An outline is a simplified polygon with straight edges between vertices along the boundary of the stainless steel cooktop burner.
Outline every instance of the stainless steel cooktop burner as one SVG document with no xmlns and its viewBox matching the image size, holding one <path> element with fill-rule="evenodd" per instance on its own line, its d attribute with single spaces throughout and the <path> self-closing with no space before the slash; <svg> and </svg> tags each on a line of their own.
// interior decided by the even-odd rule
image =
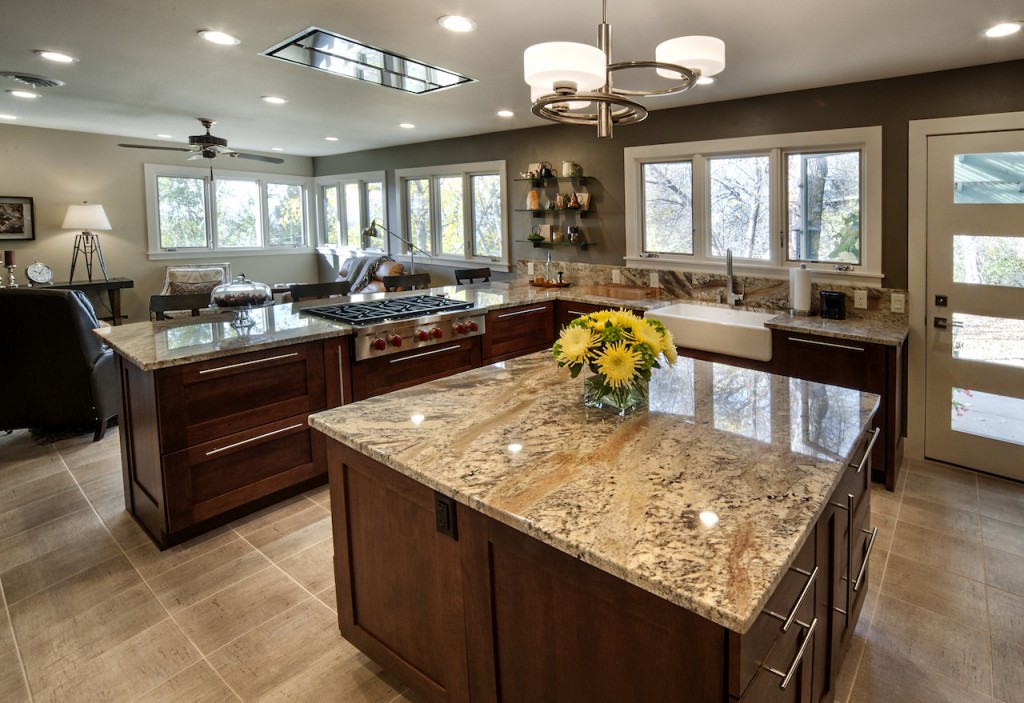
<svg viewBox="0 0 1024 703">
<path fill-rule="evenodd" d="M 473 307 L 473 303 L 451 299 L 441 296 L 420 295 L 405 297 L 384 299 L 358 303 L 346 303 L 306 308 L 300 311 L 340 323 L 361 327 L 396 320 L 413 318 L 445 312 L 469 309 Z"/>
</svg>

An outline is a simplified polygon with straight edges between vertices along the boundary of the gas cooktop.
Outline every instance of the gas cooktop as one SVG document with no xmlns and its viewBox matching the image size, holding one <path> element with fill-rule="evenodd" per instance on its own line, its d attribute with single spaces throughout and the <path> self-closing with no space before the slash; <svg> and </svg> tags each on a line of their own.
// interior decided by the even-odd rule
<svg viewBox="0 0 1024 703">
<path fill-rule="evenodd" d="M 333 321 L 360 327 L 396 320 L 407 319 L 453 311 L 464 310 L 473 307 L 473 303 L 450 299 L 443 296 L 419 295 L 406 297 L 384 299 L 358 303 L 346 303 L 305 308 L 301 312 L 318 316 Z"/>
</svg>

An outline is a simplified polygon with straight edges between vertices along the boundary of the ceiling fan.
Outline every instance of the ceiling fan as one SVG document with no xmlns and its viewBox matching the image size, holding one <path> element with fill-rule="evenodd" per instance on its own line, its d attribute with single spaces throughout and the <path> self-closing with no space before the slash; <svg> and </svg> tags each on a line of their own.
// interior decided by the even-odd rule
<svg viewBox="0 0 1024 703">
<path fill-rule="evenodd" d="M 189 136 L 189 147 L 172 147 L 132 144 L 117 144 L 122 147 L 188 152 L 193 153 L 189 160 L 202 158 L 207 159 L 213 159 L 220 155 L 225 155 L 235 158 L 241 158 L 279 164 L 283 163 L 284 159 L 234 151 L 229 148 L 227 140 L 210 134 L 210 129 L 216 122 L 207 118 L 197 118 L 206 130 L 205 134 Z"/>
</svg>

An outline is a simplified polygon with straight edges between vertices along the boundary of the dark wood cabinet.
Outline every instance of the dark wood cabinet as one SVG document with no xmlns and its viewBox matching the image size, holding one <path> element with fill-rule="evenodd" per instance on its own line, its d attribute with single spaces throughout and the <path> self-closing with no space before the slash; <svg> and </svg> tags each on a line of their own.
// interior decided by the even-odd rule
<svg viewBox="0 0 1024 703">
<path fill-rule="evenodd" d="M 481 362 L 481 337 L 459 338 L 437 345 L 355 362 L 351 369 L 351 382 L 354 400 L 360 400 L 433 380 L 478 367 Z"/>
<path fill-rule="evenodd" d="M 555 304 L 554 323 L 554 333 L 555 339 L 562 328 L 578 317 L 597 311 L 613 308 L 617 309 L 623 306 L 605 305 L 561 300 L 557 300 Z M 645 311 L 623 307 L 641 318 Z"/>
<path fill-rule="evenodd" d="M 482 348 L 482 363 L 487 364 L 542 350 L 550 346 L 553 342 L 554 327 L 553 326 L 554 306 L 552 302 L 539 303 L 491 310 L 487 313 L 485 324 L 486 333 L 483 337 Z"/>
</svg>

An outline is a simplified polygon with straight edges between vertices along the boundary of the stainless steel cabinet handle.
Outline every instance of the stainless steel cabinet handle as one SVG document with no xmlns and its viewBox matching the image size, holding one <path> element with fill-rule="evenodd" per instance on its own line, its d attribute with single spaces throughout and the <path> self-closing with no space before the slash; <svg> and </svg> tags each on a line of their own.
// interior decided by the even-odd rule
<svg viewBox="0 0 1024 703">
<path fill-rule="evenodd" d="M 199 371 L 200 375 L 238 368 L 287 358 L 291 357 L 298 356 L 299 352 L 291 352 L 293 353 L 279 355 L 262 359 L 243 362 L 216 367 Z"/>
<path fill-rule="evenodd" d="M 824 342 L 820 341 L 793 337 L 788 337 L 789 341 L 832 348 L 850 350 L 860 352 L 866 351 L 864 348 L 848 345 Z"/>
<path fill-rule="evenodd" d="M 854 592 L 858 591 L 863 579 L 864 573 L 874 546 L 878 531 L 878 527 L 874 527 L 869 533 L 866 529 L 861 531 L 871 535 L 863 559 L 858 575 L 854 583 L 853 588 Z M 851 543 L 852 541 L 852 534 L 851 536 Z"/>
<path fill-rule="evenodd" d="M 424 357 L 458 349 L 461 349 L 460 345 L 457 344 L 440 349 L 435 349 L 428 351 L 399 358 L 389 360 L 390 365 L 410 360 Z"/>
<path fill-rule="evenodd" d="M 859 463 L 853 466 L 858 474 L 863 468 L 868 462 L 872 453 L 873 448 L 880 434 L 880 428 L 874 428 L 872 431 L 872 437 Z"/>
<path fill-rule="evenodd" d="M 304 423 L 298 423 L 287 427 L 269 432 L 244 440 L 212 450 L 206 452 L 205 455 L 210 456 L 247 444 L 261 440 L 272 436 L 305 426 Z"/>
<path fill-rule="evenodd" d="M 567 313 L 572 315 L 581 316 L 589 314 L 589 313 L 581 311 L 571 310 L 566 310 Z"/>
<path fill-rule="evenodd" d="M 799 569 L 797 571 L 808 576 L 806 583 L 793 606 L 788 616 L 783 616 L 772 611 L 766 611 L 767 614 L 784 622 L 781 628 L 782 632 L 787 632 L 796 618 L 798 611 L 818 574 L 819 568 L 815 567 L 812 572 L 808 573 Z"/>
<path fill-rule="evenodd" d="M 533 308 L 501 314 L 497 316 L 498 319 L 515 316 L 531 313 L 532 312 L 543 311 L 547 309 L 546 306 L 544 306 Z"/>
<path fill-rule="evenodd" d="M 807 627 L 807 632 L 803 641 L 792 662 L 785 673 L 772 667 L 766 667 L 766 670 L 782 678 L 780 685 L 780 689 L 785 690 L 788 686 L 797 669 L 802 661 L 806 650 L 813 638 L 813 634 L 819 620 L 815 617 L 809 625 L 797 622 L 803 627 Z"/>
</svg>

